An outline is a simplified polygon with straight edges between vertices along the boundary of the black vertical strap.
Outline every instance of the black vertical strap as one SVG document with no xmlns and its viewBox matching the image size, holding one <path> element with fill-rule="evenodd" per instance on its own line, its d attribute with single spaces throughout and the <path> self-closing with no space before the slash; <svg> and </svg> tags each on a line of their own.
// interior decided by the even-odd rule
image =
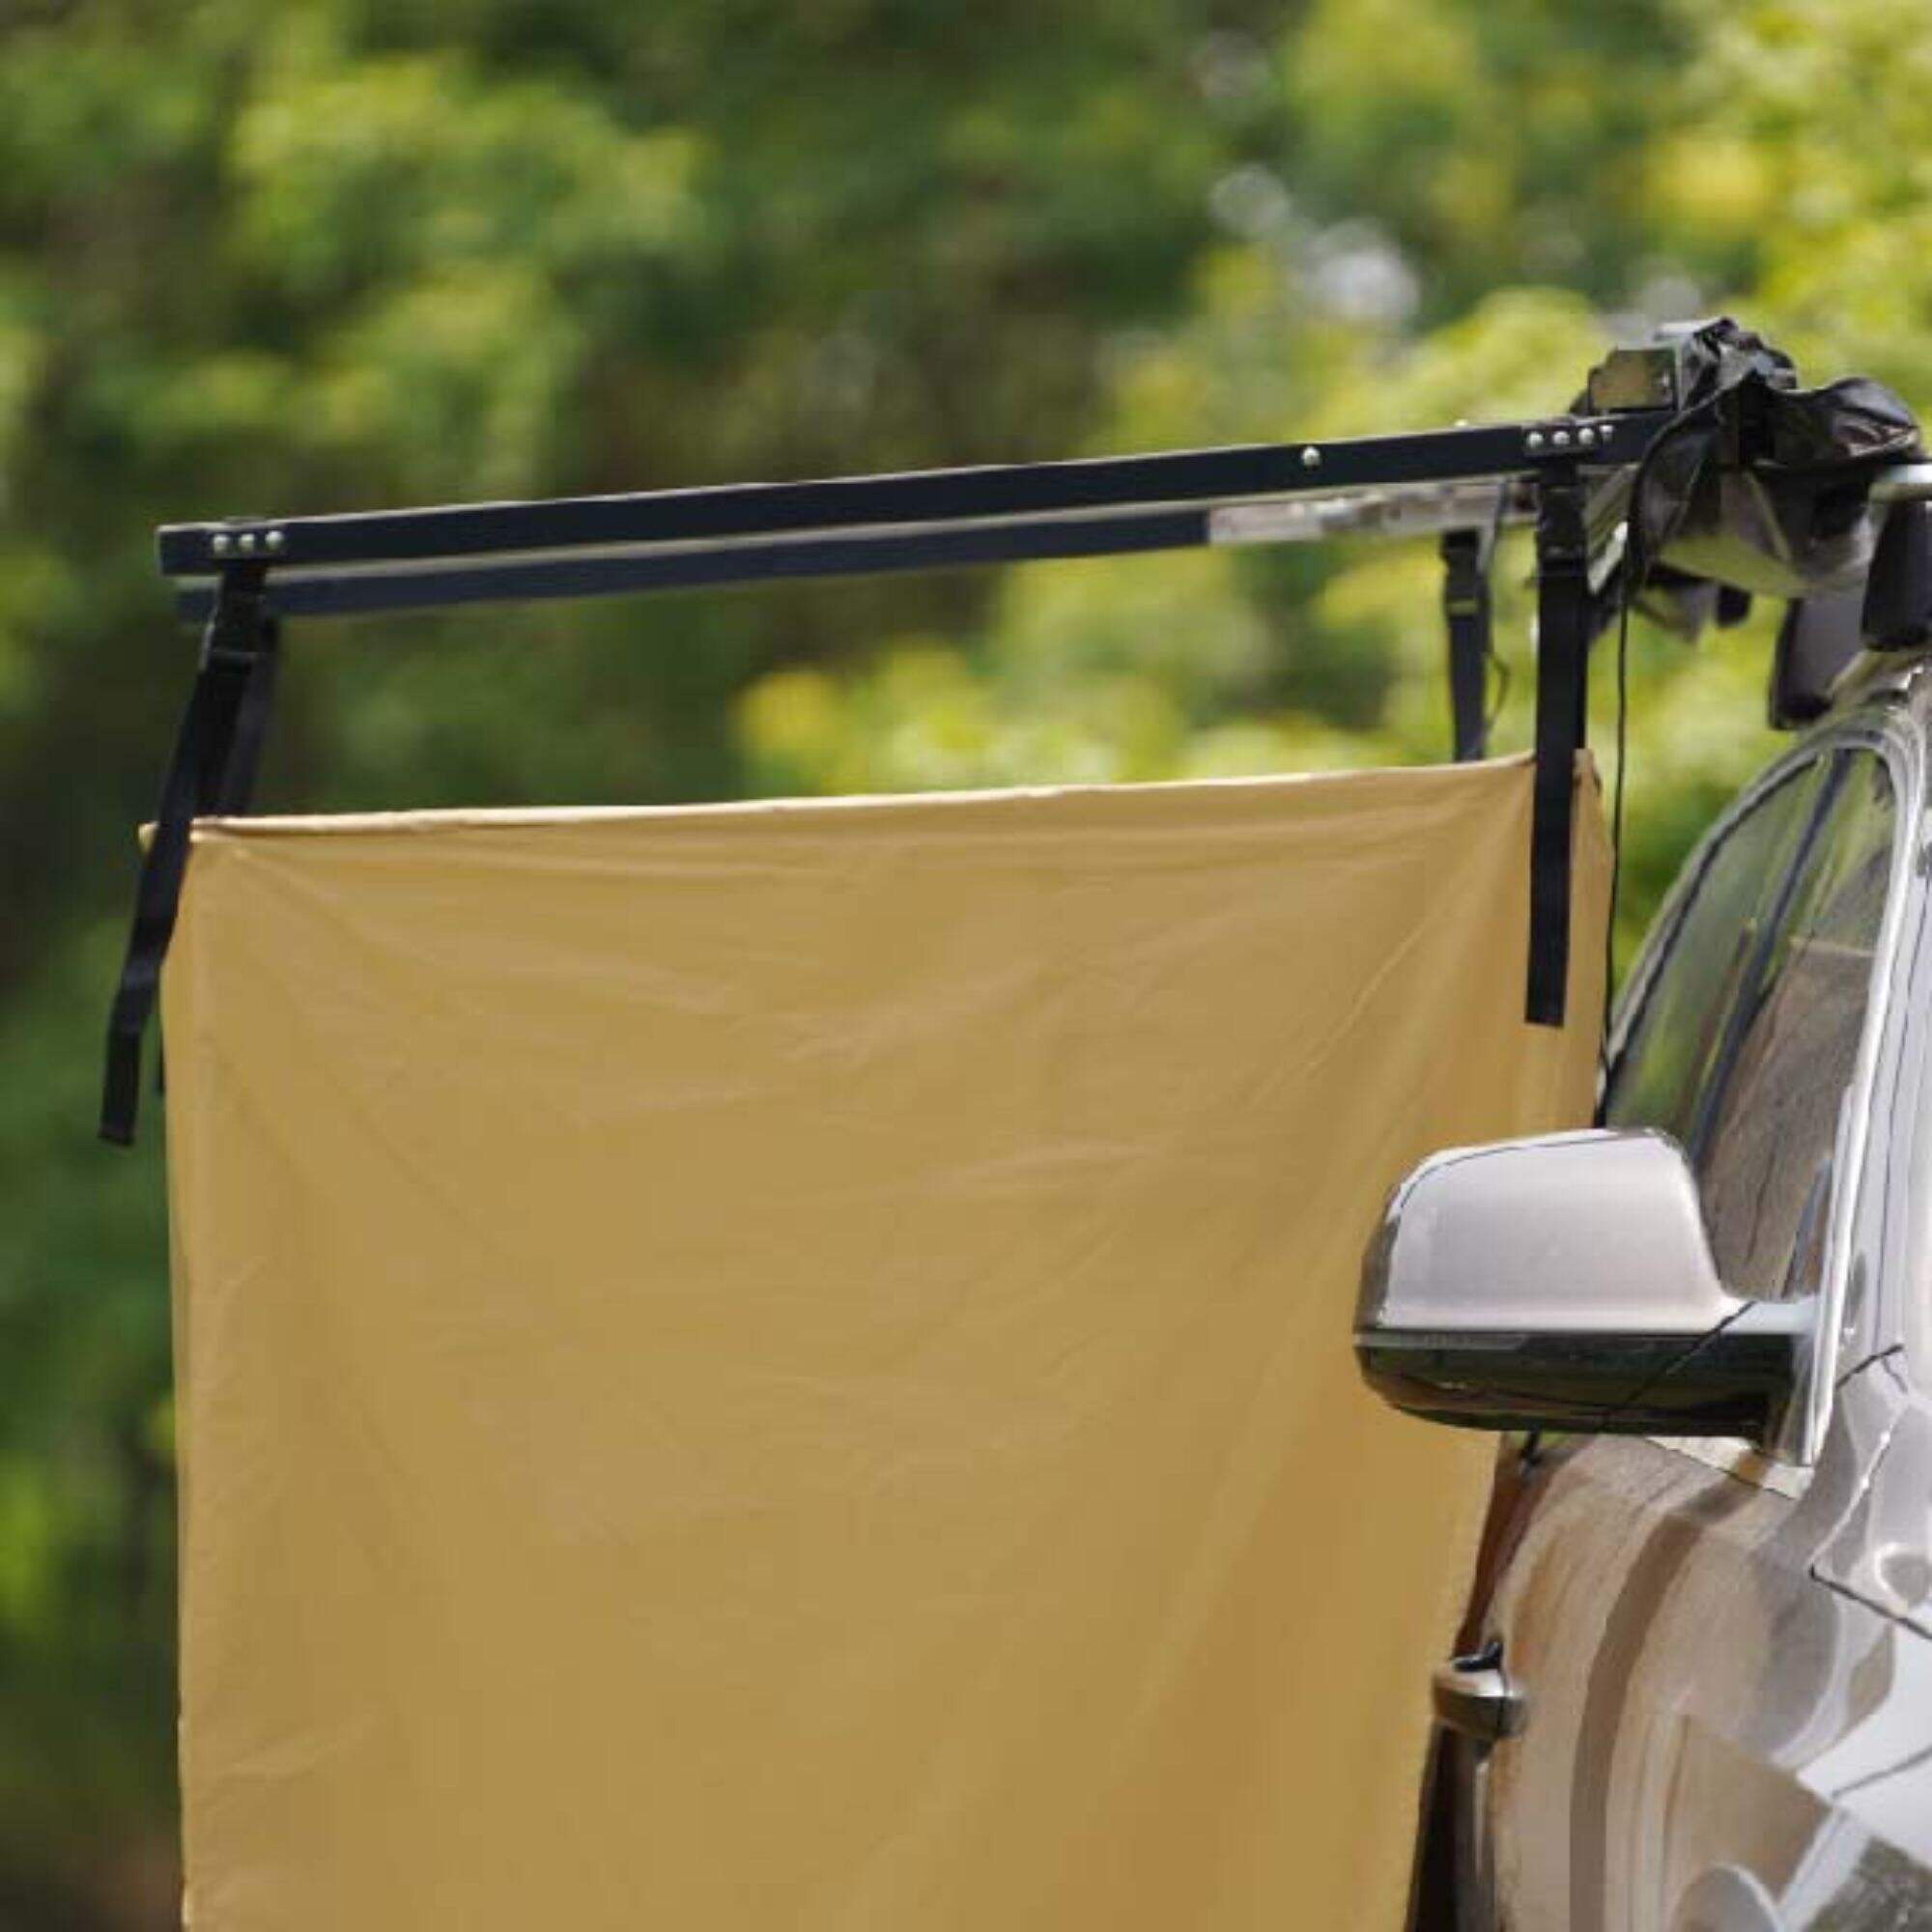
<svg viewBox="0 0 1932 1932">
<path fill-rule="evenodd" d="M 203 640 L 200 663 L 165 777 L 153 834 L 141 863 L 128 942 L 110 1014 L 99 1132 L 110 1143 L 131 1145 L 137 1118 L 143 1038 L 158 989 L 161 966 L 174 929 L 195 815 L 213 810 L 238 810 L 244 801 L 266 720 L 274 671 L 274 638 L 264 606 L 264 566 L 252 562 L 232 567 L 223 577 Z"/>
<path fill-rule="evenodd" d="M 1564 1023 L 1570 946 L 1572 849 L 1577 753 L 1585 742 L 1590 604 L 1583 492 L 1574 464 L 1551 465 L 1539 478 L 1536 539 L 1538 593 L 1537 689 L 1525 1018 L 1532 1024 L 1559 1027 Z"/>
<path fill-rule="evenodd" d="M 225 704 L 217 712 L 213 735 L 217 743 L 225 736 L 230 744 L 225 760 L 212 760 L 202 771 L 192 816 L 243 814 L 249 808 L 271 711 L 279 663 L 279 620 L 265 616 L 260 622 L 257 646 L 231 709 Z M 162 1045 L 156 1043 L 155 1090 L 158 1096 L 165 1091 Z"/>
<path fill-rule="evenodd" d="M 272 709 L 279 666 L 280 624 L 275 618 L 259 618 L 255 648 L 237 705 L 230 750 L 213 793 L 203 810 L 221 815 L 242 815 L 249 810 Z"/>
<path fill-rule="evenodd" d="M 1453 756 L 1457 763 L 1481 759 L 1488 750 L 1485 709 L 1487 668 L 1492 650 L 1492 606 L 1489 577 L 1489 545 L 1486 532 L 1476 529 L 1451 529 L 1442 535 L 1439 551 L 1444 567 L 1443 609 L 1446 622 Z"/>
</svg>

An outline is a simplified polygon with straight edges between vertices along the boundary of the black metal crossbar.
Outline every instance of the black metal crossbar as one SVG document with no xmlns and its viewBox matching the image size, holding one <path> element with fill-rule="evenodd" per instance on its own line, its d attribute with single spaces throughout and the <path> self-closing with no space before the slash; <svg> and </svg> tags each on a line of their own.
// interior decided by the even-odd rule
<svg viewBox="0 0 1932 1932">
<path fill-rule="evenodd" d="M 177 582 L 184 615 L 206 617 L 222 572 L 242 562 L 267 563 L 270 611 L 312 616 L 945 566 L 1125 554 L 1224 543 L 1293 541 L 1350 533 L 1416 533 L 1485 521 L 1475 485 L 1515 492 L 1550 462 L 1608 469 L 1634 467 L 1670 412 L 1651 411 L 1304 443 L 1257 444 L 1154 454 L 794 482 L 282 519 L 254 518 L 164 526 L 157 535 L 160 570 Z M 1509 521 L 1526 521 L 1531 505 L 1512 499 Z"/>
</svg>

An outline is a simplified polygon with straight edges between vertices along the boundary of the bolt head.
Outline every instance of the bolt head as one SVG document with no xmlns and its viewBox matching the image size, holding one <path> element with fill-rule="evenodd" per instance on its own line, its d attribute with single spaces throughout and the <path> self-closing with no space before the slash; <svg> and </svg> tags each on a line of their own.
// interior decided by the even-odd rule
<svg viewBox="0 0 1932 1932">
<path fill-rule="evenodd" d="M 246 555 L 253 554 L 257 547 L 257 540 L 254 532 L 243 532 L 237 538 L 237 548 L 240 554 Z"/>
<path fill-rule="evenodd" d="M 1579 446 L 1585 448 L 1594 448 L 1597 439 L 1595 429 L 1589 426 L 1585 426 L 1577 432 L 1577 440 Z"/>
<path fill-rule="evenodd" d="M 1526 448 L 1533 453 L 1541 451 L 1545 444 L 1545 439 L 1541 431 L 1530 431 L 1526 438 Z"/>
<path fill-rule="evenodd" d="M 1572 441 L 1569 431 L 1559 429 L 1553 433 L 1550 440 L 1553 447 L 1560 449 L 1567 449 Z"/>
<path fill-rule="evenodd" d="M 211 543 L 212 554 L 217 556 L 227 556 L 233 548 L 232 538 L 226 533 L 217 533 L 213 536 Z"/>
<path fill-rule="evenodd" d="M 1303 448 L 1300 454 L 1300 462 L 1304 468 L 1312 469 L 1318 468 L 1322 460 L 1320 450 L 1311 444 Z"/>
<path fill-rule="evenodd" d="M 286 538 L 284 530 L 277 528 L 267 532 L 264 540 L 266 548 L 271 553 L 281 553 L 286 547 Z"/>
</svg>

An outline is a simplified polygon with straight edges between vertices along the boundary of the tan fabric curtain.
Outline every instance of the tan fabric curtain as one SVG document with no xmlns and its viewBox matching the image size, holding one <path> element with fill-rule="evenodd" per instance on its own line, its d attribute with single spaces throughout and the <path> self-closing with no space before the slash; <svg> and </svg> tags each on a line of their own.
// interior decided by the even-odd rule
<svg viewBox="0 0 1932 1932">
<path fill-rule="evenodd" d="M 164 992 L 184 1485 L 183 1739 L 189 1918 L 199 1932 L 1164 1932 L 1398 1925 L 1407 1880 L 1430 1667 L 1453 1634 L 1493 1445 L 1391 1417 L 1358 1388 L 1349 1338 L 1358 1250 L 1390 1182 L 1432 1148 L 1579 1122 L 1590 1105 L 1605 867 L 1593 783 L 1584 787 L 1569 1032 L 1521 1024 L 1530 771 L 1524 763 L 1107 790 L 726 808 L 210 823 L 200 829 Z"/>
</svg>

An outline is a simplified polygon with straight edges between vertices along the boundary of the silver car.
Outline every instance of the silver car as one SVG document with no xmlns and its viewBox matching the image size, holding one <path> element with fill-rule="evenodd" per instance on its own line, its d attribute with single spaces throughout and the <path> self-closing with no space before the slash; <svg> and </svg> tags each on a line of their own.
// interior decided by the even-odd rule
<svg viewBox="0 0 1932 1932">
<path fill-rule="evenodd" d="M 1437 1155 L 1399 1188 L 1366 1261 L 1355 1345 L 1369 1380 L 1402 1408 L 1442 1421 L 1532 1433 L 1508 1438 L 1463 1644 L 1436 1672 L 1437 1745 L 1417 1872 L 1417 1924 L 1536 1932 L 1753 1932 L 1932 1926 L 1932 823 L 1926 806 L 1932 664 L 1867 655 L 1840 684 L 1825 716 L 1727 811 L 1688 864 L 1631 977 L 1609 1048 L 1600 1130 Z"/>
</svg>

